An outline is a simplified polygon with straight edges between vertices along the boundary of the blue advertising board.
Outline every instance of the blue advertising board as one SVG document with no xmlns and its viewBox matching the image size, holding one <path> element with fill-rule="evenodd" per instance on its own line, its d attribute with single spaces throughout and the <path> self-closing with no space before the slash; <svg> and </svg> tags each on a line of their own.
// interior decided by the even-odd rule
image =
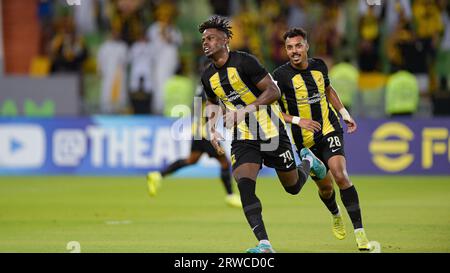
<svg viewBox="0 0 450 273">
<path fill-rule="evenodd" d="M 93 116 L 81 118 L 0 118 L 0 175 L 142 175 L 149 171 L 159 170 L 174 161 L 187 156 L 190 151 L 190 119 L 173 119 L 158 117 L 147 117 Z M 416 119 L 404 119 L 358 120 L 358 131 L 353 134 L 345 134 L 345 149 L 349 174 L 405 174 L 450 175 L 450 118 Z M 210 177 L 219 175 L 219 164 L 205 154 L 198 164 L 182 170 L 176 174 L 183 177 Z M 272 170 L 263 167 L 261 175 L 273 174 Z M 230 144 L 228 140 L 224 144 L 229 157 Z"/>
<path fill-rule="evenodd" d="M 345 145 L 348 163 L 348 170 L 350 174 L 354 173 L 361 174 L 401 174 L 446 175 L 450 174 L 450 118 L 417 119 L 405 118 L 397 118 L 395 119 L 383 119 L 379 120 L 363 119 L 358 121 L 358 129 L 355 134 L 345 134 Z"/>
</svg>

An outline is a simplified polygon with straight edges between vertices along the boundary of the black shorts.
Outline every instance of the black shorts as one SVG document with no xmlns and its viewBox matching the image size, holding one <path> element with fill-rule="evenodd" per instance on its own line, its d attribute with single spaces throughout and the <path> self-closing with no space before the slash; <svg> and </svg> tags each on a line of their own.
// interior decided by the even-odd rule
<svg viewBox="0 0 450 273">
<path fill-rule="evenodd" d="M 198 152 L 202 153 L 206 153 L 210 156 L 208 157 L 218 158 L 219 156 L 217 152 L 209 140 L 203 139 L 199 140 L 192 140 L 191 147 L 191 152 L 195 151 Z"/>
<path fill-rule="evenodd" d="M 309 148 L 315 155 L 318 158 L 323 162 L 326 167 L 328 172 L 329 168 L 328 164 L 328 160 L 332 157 L 336 155 L 341 155 L 345 157 L 343 133 L 334 131 L 326 135 L 317 143 Z M 299 156 L 300 156 L 300 150 L 304 147 L 297 147 Z"/>
<path fill-rule="evenodd" d="M 296 165 L 290 140 L 286 132 L 281 131 L 279 136 L 275 137 L 268 141 L 252 140 L 234 140 L 231 145 L 231 153 L 232 169 L 234 170 L 241 165 L 247 163 L 258 163 L 262 168 L 262 163 L 268 167 L 273 168 L 279 171 L 288 171 L 296 169 Z"/>
</svg>

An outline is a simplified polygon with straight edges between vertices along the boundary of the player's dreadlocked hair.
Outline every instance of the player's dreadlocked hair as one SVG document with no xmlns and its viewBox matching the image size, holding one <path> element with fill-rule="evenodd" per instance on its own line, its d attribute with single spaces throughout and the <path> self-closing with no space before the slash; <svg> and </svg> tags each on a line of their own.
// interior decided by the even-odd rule
<svg viewBox="0 0 450 273">
<path fill-rule="evenodd" d="M 208 20 L 202 23 L 198 28 L 200 33 L 203 33 L 206 29 L 210 28 L 214 28 L 224 32 L 227 36 L 229 38 L 231 38 L 233 34 L 231 30 L 231 28 L 230 23 L 228 19 L 224 17 L 216 15 L 214 15 Z"/>
</svg>

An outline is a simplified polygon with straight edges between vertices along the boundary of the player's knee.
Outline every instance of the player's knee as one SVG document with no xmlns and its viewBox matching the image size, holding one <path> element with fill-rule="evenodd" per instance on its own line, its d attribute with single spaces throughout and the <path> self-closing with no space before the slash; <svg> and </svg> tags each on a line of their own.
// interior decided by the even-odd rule
<svg viewBox="0 0 450 273">
<path fill-rule="evenodd" d="M 343 171 L 338 171 L 333 174 L 335 180 L 338 182 L 344 181 L 348 179 L 348 178 L 347 174 Z"/>
<path fill-rule="evenodd" d="M 198 162 L 199 158 L 200 157 L 193 156 L 189 156 L 191 157 L 188 157 L 185 161 L 187 165 L 192 165 Z"/>
<path fill-rule="evenodd" d="M 333 172 L 333 176 L 336 182 L 340 188 L 345 187 L 350 185 L 351 183 L 349 179 L 348 175 L 346 171 L 339 171 L 334 173 Z"/>
<path fill-rule="evenodd" d="M 191 165 L 195 163 L 195 160 L 190 158 L 189 158 L 185 159 L 186 166 L 187 165 Z"/>
<path fill-rule="evenodd" d="M 334 180 L 335 178 L 336 183 L 341 184 L 339 183 L 344 183 L 347 178 L 347 176 L 343 173 L 345 172 L 339 171 L 341 172 L 337 172 L 333 174 Z"/>
<path fill-rule="evenodd" d="M 230 164 L 228 163 L 225 163 L 221 164 L 221 169 L 230 169 Z"/>
<path fill-rule="evenodd" d="M 221 169 L 229 169 L 230 167 L 230 163 L 229 161 L 225 159 L 220 159 L 222 160 L 219 160 L 221 167 Z"/>
</svg>

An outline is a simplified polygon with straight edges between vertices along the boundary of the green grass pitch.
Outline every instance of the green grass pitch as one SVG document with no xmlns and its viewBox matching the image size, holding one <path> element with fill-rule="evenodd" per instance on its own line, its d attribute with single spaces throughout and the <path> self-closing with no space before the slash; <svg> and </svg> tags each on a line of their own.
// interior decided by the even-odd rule
<svg viewBox="0 0 450 273">
<path fill-rule="evenodd" d="M 255 245 L 256 241 L 241 210 L 227 207 L 224 201 L 224 191 L 218 178 L 208 179 L 192 179 L 170 178 L 163 181 L 163 187 L 156 198 L 150 198 L 147 194 L 145 178 L 139 177 L 0 177 L 0 252 L 69 252 L 66 248 L 68 241 L 79 241 L 82 252 L 192 252 L 196 253 L 211 252 L 242 252 Z M 369 240 L 381 242 L 382 252 L 450 252 L 450 177 L 407 176 L 353 176 L 352 180 L 358 189 L 363 215 L 363 221 Z M 310 179 L 298 196 L 292 196 L 286 193 L 275 178 L 259 178 L 257 186 L 257 193 L 263 204 L 263 215 L 268 233 L 274 248 L 279 252 L 357 252 L 350 220 L 344 209 L 347 237 L 341 241 L 334 238 L 331 232 L 331 217 L 319 198 L 315 184 Z M 342 202 L 338 196 L 338 202 L 343 210 Z"/>
</svg>

